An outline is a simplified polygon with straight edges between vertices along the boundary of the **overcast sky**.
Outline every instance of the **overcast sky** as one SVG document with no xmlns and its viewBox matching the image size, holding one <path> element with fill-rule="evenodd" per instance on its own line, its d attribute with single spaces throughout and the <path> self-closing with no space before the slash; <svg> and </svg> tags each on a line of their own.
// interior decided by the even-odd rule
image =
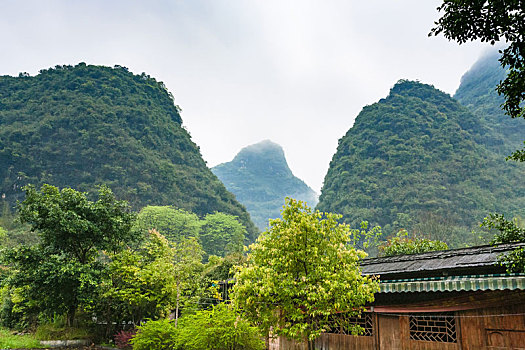
<svg viewBox="0 0 525 350">
<path fill-rule="evenodd" d="M 39 70 L 61 64 L 87 63 L 112 66 L 116 64 L 128 67 L 134 74 L 144 72 L 164 82 L 181 108 L 183 121 L 210 167 L 231 160 L 242 147 L 268 138 L 283 147 L 292 171 L 319 193 L 330 161 L 336 150 L 338 139 L 345 134 L 362 108 L 383 98 L 398 79 L 418 79 L 451 94 L 457 89 L 462 75 L 488 47 L 483 43 L 471 43 L 460 46 L 441 37 L 427 37 L 428 33 L 439 16 L 436 9 L 440 2 L 436 0 L 190 0 L 186 1 L 168 0 L 92 0 L 88 1 L 0 0 L 0 75 L 37 74 Z"/>
</svg>

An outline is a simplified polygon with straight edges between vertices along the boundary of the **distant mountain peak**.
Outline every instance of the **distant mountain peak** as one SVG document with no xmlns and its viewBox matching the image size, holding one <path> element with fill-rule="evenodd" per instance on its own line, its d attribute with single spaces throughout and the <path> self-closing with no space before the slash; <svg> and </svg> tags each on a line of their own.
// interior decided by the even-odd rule
<svg viewBox="0 0 525 350">
<path fill-rule="evenodd" d="M 284 151 L 280 145 L 269 140 L 263 140 L 261 142 L 244 147 L 234 158 L 231 163 L 254 173 L 258 173 L 262 175 L 279 176 L 293 176 L 285 157 Z"/>
<path fill-rule="evenodd" d="M 228 190 L 234 193 L 238 200 L 245 205 L 256 225 L 262 229 L 266 227 L 270 218 L 278 218 L 286 196 L 305 201 L 313 208 L 317 203 L 317 194 L 301 180 L 294 176 L 287 163 L 284 151 L 280 145 L 269 140 L 265 140 L 243 148 L 234 158 L 231 162 L 223 163 L 211 169 L 225 185 Z"/>
</svg>

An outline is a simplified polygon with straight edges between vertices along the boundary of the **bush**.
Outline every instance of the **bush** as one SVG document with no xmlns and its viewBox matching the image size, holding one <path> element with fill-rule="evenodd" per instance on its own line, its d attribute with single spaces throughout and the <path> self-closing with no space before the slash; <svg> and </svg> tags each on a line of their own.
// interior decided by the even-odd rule
<svg viewBox="0 0 525 350">
<path fill-rule="evenodd" d="M 230 350 L 234 349 L 253 350 L 264 350 L 264 343 L 258 329 L 244 320 L 231 308 L 225 304 L 220 304 L 209 310 L 199 311 L 195 314 L 182 317 L 179 321 L 178 327 L 175 327 L 174 321 L 165 320 L 151 321 L 140 327 L 136 335 L 131 341 L 134 350 L 147 350 L 151 349 L 174 350 Z"/>
<path fill-rule="evenodd" d="M 169 350 L 176 349 L 176 328 L 174 322 L 167 319 L 161 319 L 154 321 L 150 320 L 143 325 L 138 327 L 137 334 L 130 340 L 134 350 L 148 350 L 152 349 L 165 350 Z"/>
<path fill-rule="evenodd" d="M 180 349 L 189 350 L 228 350 L 233 349 L 256 350 L 260 350 L 264 349 L 264 343 L 258 329 L 245 320 L 240 317 L 232 308 L 225 304 L 220 304 L 215 306 L 210 310 L 199 311 L 194 315 L 187 316 L 181 319 L 181 324 L 177 330 L 178 334 L 177 338 Z"/>
<path fill-rule="evenodd" d="M 127 331 L 123 330 L 119 332 L 114 336 L 115 345 L 120 349 L 131 350 L 132 346 L 130 342 L 133 337 L 135 336 L 136 332 L 136 330 L 131 330 Z"/>
<path fill-rule="evenodd" d="M 384 243 L 378 247 L 381 256 L 390 256 L 410 254 L 414 254 L 433 251 L 446 250 L 448 249 L 448 245 L 444 242 L 437 240 L 432 240 L 417 236 L 409 237 L 408 232 L 402 228 L 394 237 L 390 238 Z"/>
</svg>

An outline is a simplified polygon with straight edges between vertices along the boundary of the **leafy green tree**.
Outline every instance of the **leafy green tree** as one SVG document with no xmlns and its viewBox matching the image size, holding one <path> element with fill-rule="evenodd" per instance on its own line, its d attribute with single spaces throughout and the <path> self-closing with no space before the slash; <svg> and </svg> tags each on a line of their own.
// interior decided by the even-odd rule
<svg viewBox="0 0 525 350">
<path fill-rule="evenodd" d="M 502 106 L 508 115 L 513 118 L 525 117 L 525 31 L 522 26 L 525 21 L 525 5 L 523 1 L 507 0 L 444 0 L 442 4 L 438 7 L 438 11 L 443 12 L 442 17 L 436 22 L 436 26 L 429 35 L 438 35 L 442 33 L 447 39 L 454 40 L 461 44 L 468 41 L 479 40 L 493 44 L 502 40 L 509 44 L 501 53 L 500 63 L 504 67 L 508 67 L 507 77 L 497 87 L 498 93 L 504 96 L 505 100 Z M 509 158 L 518 161 L 525 161 L 525 148 L 514 152 Z"/>
<path fill-rule="evenodd" d="M 497 244 L 519 242 L 525 242 L 525 228 L 519 225 L 520 220 L 508 220 L 501 214 L 491 214 L 483 221 L 482 226 L 492 230 L 494 229 L 500 231 L 494 237 L 492 241 L 493 244 Z M 506 267 L 508 272 L 518 272 L 522 273 L 525 272 L 525 249 L 521 248 L 518 248 L 508 255 L 499 257 L 501 264 Z"/>
<path fill-rule="evenodd" d="M 207 255 L 225 256 L 227 254 L 237 252 L 242 252 L 243 248 L 243 243 L 246 237 L 247 232 L 243 225 L 238 221 L 237 217 L 224 213 L 215 212 L 217 213 L 205 215 L 201 229 L 200 239 Z"/>
<path fill-rule="evenodd" d="M 169 313 L 175 306 L 176 292 L 175 269 L 173 262 L 173 250 L 166 239 L 154 230 L 149 238 L 139 251 L 126 250 L 110 256 L 111 261 L 106 272 L 106 277 L 100 286 L 100 295 L 96 306 L 97 314 L 104 315 L 104 319 L 110 324 L 114 322 L 131 321 L 136 325 L 146 318 L 168 317 Z"/>
<path fill-rule="evenodd" d="M 204 254 L 202 247 L 196 238 L 190 237 L 175 245 L 173 249 L 174 253 L 174 272 L 176 292 L 175 309 L 175 325 L 177 325 L 181 306 L 191 307 L 192 302 L 194 303 L 202 293 L 201 276 L 203 269 L 202 259 Z"/>
<path fill-rule="evenodd" d="M 67 312 L 68 325 L 72 325 L 77 308 L 91 303 L 103 268 L 101 262 L 96 259 L 102 250 L 117 252 L 135 238 L 130 231 L 135 215 L 129 212 L 126 202 L 117 200 L 107 187 L 101 187 L 97 202 L 89 201 L 86 194 L 67 188 L 60 190 L 54 186 L 43 185 L 40 191 L 31 186 L 26 187 L 26 199 L 19 205 L 20 219 L 30 224 L 32 231 L 37 231 L 42 241 L 36 246 L 22 246 L 8 252 L 6 257 L 13 274 L 8 282 L 16 287 L 29 286 L 28 296 L 37 303 L 42 311 L 51 314 L 55 312 Z"/>
<path fill-rule="evenodd" d="M 184 210 L 175 208 L 171 206 L 145 206 L 139 213 L 132 229 L 138 231 L 145 237 L 151 229 L 155 229 L 169 240 L 173 242 L 179 241 L 183 238 L 192 237 L 198 237 L 199 235 L 201 224 L 197 215 Z"/>
<path fill-rule="evenodd" d="M 508 69 L 505 79 L 498 84 L 497 89 L 499 94 L 504 96 L 505 100 L 502 106 L 506 114 L 513 118 L 525 118 L 525 31 L 522 26 L 525 21 L 525 5 L 524 1 L 504 0 L 445 0 L 437 9 L 444 14 L 436 23 L 436 27 L 432 29 L 430 35 L 437 35 L 442 33 L 446 38 L 455 40 L 460 44 L 478 39 L 484 42 L 489 42 L 493 45 L 501 40 L 505 41 L 508 45 L 501 53 L 500 62 L 503 67 Z M 483 226 L 500 230 L 500 234 L 496 236 L 494 242 L 503 242 L 515 236 L 517 231 L 515 225 L 499 214 L 492 214 L 484 220 Z M 512 270 L 522 270 L 525 253 L 516 251 L 503 262 Z M 525 148 L 513 152 L 507 159 L 525 162 Z M 522 242 L 525 237 L 521 237 Z"/>
<path fill-rule="evenodd" d="M 390 256 L 420 253 L 443 250 L 447 250 L 448 246 L 445 242 L 437 240 L 433 240 L 415 235 L 414 234 L 411 238 L 406 230 L 402 229 L 393 237 L 388 239 L 386 242 L 379 246 L 379 252 L 381 256 Z"/>
<path fill-rule="evenodd" d="M 37 231 L 42 240 L 42 246 L 64 254 L 84 265 L 93 260 L 101 250 L 117 251 L 126 244 L 131 242 L 136 238 L 130 230 L 136 215 L 130 212 L 127 202 L 117 200 L 110 189 L 105 186 L 100 187 L 98 200 L 94 202 L 89 200 L 86 193 L 79 192 L 70 188 L 59 189 L 45 183 L 38 192 L 33 186 L 26 186 L 26 198 L 19 206 L 20 219 L 30 224 L 32 231 Z"/>
<path fill-rule="evenodd" d="M 176 310 L 175 317 L 177 322 L 180 306 L 191 301 L 192 293 L 198 284 L 203 267 L 201 262 L 202 250 L 195 237 L 183 238 L 177 243 L 172 244 L 163 236 L 155 230 L 151 230 L 148 238 L 144 244 L 136 251 L 129 249 L 110 256 L 111 260 L 100 288 L 100 295 L 95 309 L 97 314 L 102 314 L 109 325 L 113 322 L 131 321 L 135 324 L 139 324 L 147 318 L 154 319 L 168 317 L 172 310 Z"/>
<path fill-rule="evenodd" d="M 271 327 L 273 333 L 295 339 L 308 341 L 309 349 L 312 349 L 314 339 L 321 334 L 328 325 L 330 316 L 345 311 L 358 315 L 364 303 L 373 301 L 375 293 L 378 289 L 378 282 L 371 277 L 361 275 L 358 264 L 359 259 L 364 258 L 367 254 L 351 247 L 351 236 L 349 226 L 338 223 L 339 215 L 327 213 L 314 212 L 302 202 L 287 198 L 281 219 L 272 220 L 268 231 L 262 233 L 256 243 L 251 246 L 247 266 L 239 270 L 236 276 L 237 283 L 234 289 L 234 302 L 248 319 L 258 324 L 267 335 Z"/>
</svg>

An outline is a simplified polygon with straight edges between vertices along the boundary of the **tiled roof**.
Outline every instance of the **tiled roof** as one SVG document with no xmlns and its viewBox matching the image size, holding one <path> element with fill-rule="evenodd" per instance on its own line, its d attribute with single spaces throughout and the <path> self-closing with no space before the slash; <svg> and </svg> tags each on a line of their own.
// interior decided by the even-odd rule
<svg viewBox="0 0 525 350">
<path fill-rule="evenodd" d="M 525 243 L 513 243 L 494 246 L 490 245 L 416 254 L 366 259 L 362 260 L 360 264 L 362 273 L 366 275 L 379 275 L 381 280 L 422 277 L 455 276 L 479 274 L 504 273 L 505 269 L 498 264 L 498 256 L 508 253 L 517 248 L 525 247 Z"/>
</svg>

